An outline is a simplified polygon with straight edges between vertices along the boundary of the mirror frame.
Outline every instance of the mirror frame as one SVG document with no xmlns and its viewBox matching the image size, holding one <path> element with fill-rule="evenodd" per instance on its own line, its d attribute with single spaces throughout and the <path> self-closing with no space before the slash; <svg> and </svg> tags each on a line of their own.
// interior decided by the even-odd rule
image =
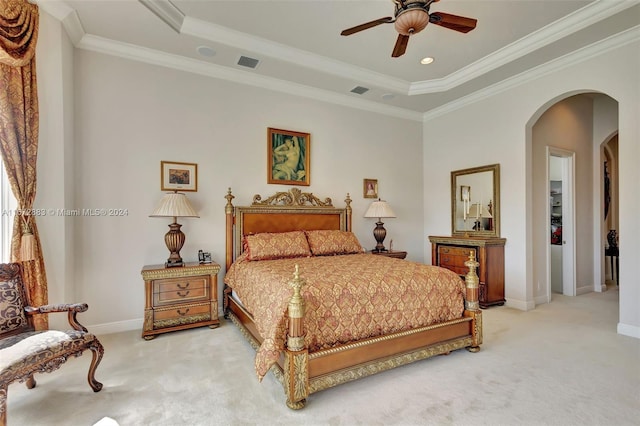
<svg viewBox="0 0 640 426">
<path fill-rule="evenodd" d="M 483 166 L 453 171 L 451 173 L 451 222 L 452 236 L 475 237 L 500 237 L 500 164 L 493 164 L 491 165 Z M 458 176 L 485 172 L 493 172 L 493 191 L 492 206 L 493 210 L 492 214 L 493 218 L 493 230 L 485 231 L 476 231 L 472 230 L 468 231 L 455 229 L 456 220 L 457 194 L 457 180 Z"/>
</svg>

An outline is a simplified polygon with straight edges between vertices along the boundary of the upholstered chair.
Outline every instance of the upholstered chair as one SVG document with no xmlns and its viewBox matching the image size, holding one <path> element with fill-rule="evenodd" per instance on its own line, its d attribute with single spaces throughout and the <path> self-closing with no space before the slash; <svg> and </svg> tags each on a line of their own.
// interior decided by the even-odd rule
<svg viewBox="0 0 640 426">
<path fill-rule="evenodd" d="M 0 426 L 7 425 L 7 409 L 6 404 L 8 387 L 13 381 L 25 382 L 29 389 L 35 387 L 34 373 L 49 372 L 56 370 L 71 356 L 78 357 L 89 348 L 93 355 L 88 374 L 88 383 L 95 392 L 100 391 L 103 385 L 94 378 L 95 371 L 102 358 L 104 350 L 99 340 L 76 320 L 77 313 L 87 311 L 88 304 L 66 304 L 31 307 L 24 285 L 21 263 L 0 264 Z M 53 330 L 36 331 L 34 327 L 33 316 L 40 313 L 68 312 L 68 321 L 74 330 L 61 331 Z"/>
</svg>

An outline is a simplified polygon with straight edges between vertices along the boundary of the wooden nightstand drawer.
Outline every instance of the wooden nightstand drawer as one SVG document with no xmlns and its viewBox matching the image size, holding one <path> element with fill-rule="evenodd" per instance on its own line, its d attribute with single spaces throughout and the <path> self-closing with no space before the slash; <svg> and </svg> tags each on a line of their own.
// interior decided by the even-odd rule
<svg viewBox="0 0 640 426">
<path fill-rule="evenodd" d="M 169 308 L 159 309 L 154 310 L 154 326 L 159 328 L 177 325 L 195 323 L 210 320 L 211 318 L 211 306 L 208 304 L 187 304 L 180 306 L 173 306 Z"/>
<path fill-rule="evenodd" d="M 209 297 L 209 289 L 210 287 L 208 277 L 200 276 L 196 277 L 155 280 L 153 284 L 154 290 L 154 306 L 160 306 L 168 304 L 195 302 L 201 300 L 207 300 Z"/>
</svg>

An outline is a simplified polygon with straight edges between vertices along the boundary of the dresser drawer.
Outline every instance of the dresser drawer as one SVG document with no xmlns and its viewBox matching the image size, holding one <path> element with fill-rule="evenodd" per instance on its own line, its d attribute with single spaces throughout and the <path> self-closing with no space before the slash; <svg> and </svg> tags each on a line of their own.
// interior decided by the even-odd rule
<svg viewBox="0 0 640 426">
<path fill-rule="evenodd" d="M 438 252 L 439 266 L 449 269 L 460 275 L 465 275 L 469 269 L 464 263 L 469 259 L 469 253 L 476 250 L 473 248 L 465 247 L 447 246 L 443 245 L 438 247 Z"/>
<path fill-rule="evenodd" d="M 196 276 L 194 277 L 166 279 L 155 280 L 153 284 L 153 302 L 154 306 L 159 306 L 177 303 L 190 303 L 209 299 L 209 293 L 210 285 L 208 276 Z"/>
</svg>

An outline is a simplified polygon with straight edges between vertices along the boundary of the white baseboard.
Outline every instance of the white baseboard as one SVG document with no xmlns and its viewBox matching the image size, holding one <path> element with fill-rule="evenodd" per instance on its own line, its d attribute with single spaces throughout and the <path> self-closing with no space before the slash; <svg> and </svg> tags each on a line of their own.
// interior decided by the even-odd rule
<svg viewBox="0 0 640 426">
<path fill-rule="evenodd" d="M 577 296 L 589 293 L 596 291 L 593 286 L 582 286 L 576 288 L 576 294 Z"/>
<path fill-rule="evenodd" d="M 527 311 L 535 309 L 535 305 L 536 305 L 535 301 L 526 301 L 507 298 L 505 304 L 505 306 L 524 311 Z"/>
<path fill-rule="evenodd" d="M 142 333 L 143 319 L 137 319 L 122 321 L 101 324 L 87 325 L 87 329 L 92 333 L 96 335 L 103 335 L 134 330 L 138 330 Z"/>
<path fill-rule="evenodd" d="M 640 327 L 627 324 L 619 323 L 618 322 L 617 329 L 617 333 L 623 335 L 640 339 Z"/>
</svg>

